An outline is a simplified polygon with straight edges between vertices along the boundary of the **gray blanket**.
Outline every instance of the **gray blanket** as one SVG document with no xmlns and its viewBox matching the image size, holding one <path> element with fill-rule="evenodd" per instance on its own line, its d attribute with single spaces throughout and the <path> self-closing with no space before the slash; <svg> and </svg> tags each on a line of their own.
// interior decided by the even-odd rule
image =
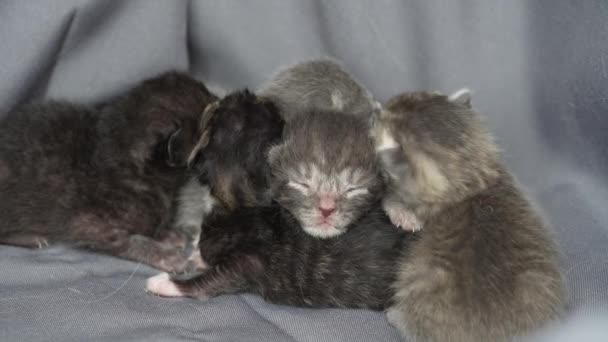
<svg viewBox="0 0 608 342">
<path fill-rule="evenodd" d="M 466 85 L 473 90 L 473 104 L 486 118 L 504 151 L 504 159 L 551 224 L 561 246 L 571 308 L 566 322 L 542 335 L 549 341 L 592 341 L 591 335 L 608 342 L 608 319 L 587 320 L 589 312 L 608 308 L 608 127 L 608 5 L 604 0 L 574 1 L 455 0 L 451 1 L 284 1 L 163 1 L 141 0 L 119 1 L 91 0 L 36 1 L 2 0 L 0 4 L 0 114 L 34 98 L 64 98 L 82 101 L 99 100 L 118 93 L 137 82 L 167 69 L 187 70 L 206 83 L 228 89 L 259 86 L 277 66 L 324 54 L 336 57 L 381 101 L 403 90 L 428 89 L 450 92 Z M 203 302 L 186 299 L 166 300 L 144 294 L 144 278 L 157 273 L 144 265 L 58 247 L 37 251 L 0 246 L 0 341 L 117 341 L 121 340 L 290 341 L 399 341 L 399 337 L 380 313 L 357 310 L 310 310 L 271 305 L 252 295 L 226 296 Z"/>
</svg>

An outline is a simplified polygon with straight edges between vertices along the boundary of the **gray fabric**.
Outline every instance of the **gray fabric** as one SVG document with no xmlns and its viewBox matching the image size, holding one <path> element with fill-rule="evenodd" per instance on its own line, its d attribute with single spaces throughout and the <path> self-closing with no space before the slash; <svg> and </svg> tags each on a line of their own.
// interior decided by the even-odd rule
<svg viewBox="0 0 608 342">
<path fill-rule="evenodd" d="M 52 1 L 1 0 L 0 5 L 0 114 L 31 98 L 56 97 L 80 100 L 97 100 L 117 93 L 142 79 L 171 68 L 188 70 L 207 83 L 231 89 L 245 86 L 256 87 L 278 66 L 325 54 L 339 58 L 381 101 L 405 89 L 435 89 L 448 93 L 466 85 L 473 89 L 473 105 L 483 113 L 504 151 L 504 159 L 554 227 L 563 255 L 563 264 L 572 303 L 570 322 L 579 322 L 579 316 L 597 306 L 608 308 L 608 181 L 608 116 L 608 24 L 608 6 L 605 1 L 515 1 L 511 0 L 409 1 L 228 1 L 74 0 Z M 143 293 L 144 280 L 156 271 L 125 261 L 56 247 L 39 251 L 0 246 L 0 341 L 162 340 L 367 341 L 390 341 L 400 339 L 379 313 L 351 310 L 308 310 L 269 305 L 252 295 L 220 297 L 205 303 L 185 299 L 163 300 Z M 588 325 L 574 324 L 552 329 L 546 340 L 580 340 L 580 331 L 590 332 Z M 596 328 L 606 328 L 607 319 L 587 323 Z"/>
</svg>

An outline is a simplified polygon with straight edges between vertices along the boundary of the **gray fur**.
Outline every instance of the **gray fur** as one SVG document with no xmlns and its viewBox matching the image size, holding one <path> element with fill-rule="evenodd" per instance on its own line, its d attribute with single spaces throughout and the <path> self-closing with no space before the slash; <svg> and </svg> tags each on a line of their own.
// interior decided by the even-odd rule
<svg viewBox="0 0 608 342">
<path fill-rule="evenodd" d="M 387 312 L 388 320 L 401 331 L 418 341 L 503 341 L 535 329 L 557 317 L 564 305 L 563 281 L 557 267 L 555 247 L 547 230 L 500 161 L 496 147 L 474 111 L 469 108 L 471 102 L 450 102 L 447 96 L 425 93 L 405 93 L 389 100 L 384 111 L 376 118 L 372 132 L 377 139 L 386 129 L 398 144 L 390 153 L 397 154 L 381 160 L 389 175 L 390 200 L 413 212 L 424 221 L 424 227 L 406 259 L 402 259 L 395 287 L 395 303 Z M 431 184 L 435 179 L 445 183 L 440 186 Z"/>
<path fill-rule="evenodd" d="M 312 109 L 344 111 L 362 117 L 366 117 L 374 110 L 375 102 L 370 93 L 359 84 L 337 61 L 325 57 L 296 64 L 278 71 L 274 77 L 258 91 L 258 95 L 270 98 L 278 107 L 283 117 L 288 121 L 299 113 Z"/>
<path fill-rule="evenodd" d="M 211 194 L 208 186 L 201 184 L 196 177 L 192 176 L 180 188 L 177 196 L 175 213 L 172 226 L 177 230 L 185 232 L 187 236 L 195 237 L 191 244 L 195 249 L 198 245 L 198 238 L 200 235 L 200 228 L 204 218 L 211 212 L 215 204 L 215 200 Z"/>
<path fill-rule="evenodd" d="M 369 128 L 363 119 L 352 115 L 340 112 L 328 112 L 315 110 L 298 115 L 286 124 L 284 132 L 284 143 L 272 148 L 269 153 L 271 167 L 273 176 L 272 187 L 273 194 L 277 202 L 293 214 L 307 233 L 323 238 L 331 237 L 343 233 L 347 226 L 365 212 L 374 201 L 380 197 L 383 187 L 380 171 L 375 156 L 373 144 L 367 133 Z M 329 196 L 335 200 L 335 212 L 328 217 L 329 226 L 319 226 L 321 201 L 324 196 Z"/>
</svg>

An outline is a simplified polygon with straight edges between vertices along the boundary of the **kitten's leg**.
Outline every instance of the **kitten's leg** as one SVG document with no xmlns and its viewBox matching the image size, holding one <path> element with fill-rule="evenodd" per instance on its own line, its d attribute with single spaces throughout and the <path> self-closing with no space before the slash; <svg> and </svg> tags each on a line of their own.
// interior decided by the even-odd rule
<svg viewBox="0 0 608 342">
<path fill-rule="evenodd" d="M 203 270 L 207 268 L 207 264 L 203 260 L 198 245 L 199 235 L 190 234 L 185 231 L 175 230 L 167 230 L 162 233 L 159 243 L 160 243 L 162 248 L 166 250 L 176 250 L 182 252 L 178 254 L 187 257 L 185 267 L 181 267 L 181 272 L 179 269 L 173 270 L 177 272 L 189 273 Z"/>
<path fill-rule="evenodd" d="M 162 244 L 168 248 L 182 248 L 180 249 L 185 250 L 190 246 L 190 242 L 192 238 L 183 233 L 173 230 L 166 230 L 160 233 L 156 239 Z"/>
<path fill-rule="evenodd" d="M 224 294 L 229 294 L 241 292 L 250 289 L 250 278 L 262 270 L 262 265 L 257 257 L 249 256 L 244 256 L 235 259 L 228 263 L 218 265 L 196 276 L 192 277 L 170 276 L 165 273 L 149 278 L 146 285 L 146 290 L 150 293 L 165 297 L 189 297 L 204 300 Z"/>
<path fill-rule="evenodd" d="M 71 235 L 68 241 L 78 246 L 135 261 L 144 263 L 161 270 L 169 272 L 183 272 L 189 268 L 188 256 L 183 252 L 183 248 L 175 247 L 174 242 L 170 239 L 166 241 L 159 241 L 147 236 L 131 233 L 131 231 L 142 231 L 128 226 L 120 226 L 124 224 L 130 224 L 124 220 L 102 217 L 98 214 L 83 213 L 77 216 L 69 224 Z"/>
<path fill-rule="evenodd" d="M 50 246 L 48 240 L 44 237 L 38 235 L 24 234 L 20 235 L 14 235 L 2 238 L 0 238 L 0 244 L 3 244 L 15 246 L 29 248 L 42 248 Z"/>
<path fill-rule="evenodd" d="M 160 242 L 145 236 L 139 235 L 131 235 L 126 247 L 117 255 L 128 259 L 145 263 L 163 271 L 170 272 L 190 272 L 205 269 L 206 265 L 200 256 L 200 253 L 189 257 L 182 248 L 174 246 L 165 242 Z"/>
<path fill-rule="evenodd" d="M 386 198 L 383 201 L 383 209 L 394 225 L 406 231 L 410 231 L 414 232 L 418 231 L 422 229 L 422 223 L 415 214 L 415 213 L 411 211 L 403 204 L 397 201 L 391 200 L 390 198 Z"/>
<path fill-rule="evenodd" d="M 377 151 L 381 162 L 390 179 L 389 183 L 393 187 L 397 186 L 393 183 L 403 183 L 411 172 L 409 164 L 405 158 L 403 153 L 396 141 L 385 131 L 381 135 Z M 383 208 L 385 212 L 389 217 L 394 225 L 401 228 L 406 231 L 419 231 L 422 227 L 422 223 L 413 212 L 406 207 L 400 200 L 398 196 L 389 192 L 383 200 Z"/>
</svg>

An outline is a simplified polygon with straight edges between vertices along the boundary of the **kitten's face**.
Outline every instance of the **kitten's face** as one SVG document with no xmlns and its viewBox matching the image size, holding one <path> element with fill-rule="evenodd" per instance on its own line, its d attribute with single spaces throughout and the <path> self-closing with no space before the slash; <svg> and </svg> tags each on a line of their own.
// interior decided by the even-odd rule
<svg viewBox="0 0 608 342">
<path fill-rule="evenodd" d="M 414 204 L 421 202 L 438 204 L 455 201 L 484 188 L 497 177 L 497 149 L 475 112 L 471 110 L 469 94 L 463 91 L 449 97 L 437 93 L 413 92 L 396 96 L 388 101 L 385 109 L 375 115 L 372 119 L 371 135 L 375 143 L 375 148 L 384 169 L 389 176 L 390 188 L 393 193 L 397 193 L 405 201 Z"/>
<path fill-rule="evenodd" d="M 289 125 L 291 132 L 286 132 L 286 142 L 272 149 L 270 156 L 273 178 L 273 191 L 275 200 L 294 215 L 307 233 L 320 238 L 330 238 L 344 233 L 350 224 L 364 214 L 381 195 L 382 181 L 376 162 L 371 141 L 367 138 L 365 125 L 357 121 L 354 117 L 337 113 L 323 113 L 322 115 L 310 114 L 305 118 L 293 120 Z"/>
<path fill-rule="evenodd" d="M 359 169 L 352 169 L 348 168 L 335 172 L 323 172 L 316 164 L 300 164 L 300 168 L 288 170 L 289 177 L 286 184 L 281 190 L 281 194 L 276 200 L 293 213 L 300 222 L 303 228 L 308 234 L 322 238 L 328 238 L 342 234 L 350 223 L 357 219 L 361 213 L 366 211 L 372 203 L 375 197 L 372 193 L 374 185 L 373 176 Z"/>
</svg>

